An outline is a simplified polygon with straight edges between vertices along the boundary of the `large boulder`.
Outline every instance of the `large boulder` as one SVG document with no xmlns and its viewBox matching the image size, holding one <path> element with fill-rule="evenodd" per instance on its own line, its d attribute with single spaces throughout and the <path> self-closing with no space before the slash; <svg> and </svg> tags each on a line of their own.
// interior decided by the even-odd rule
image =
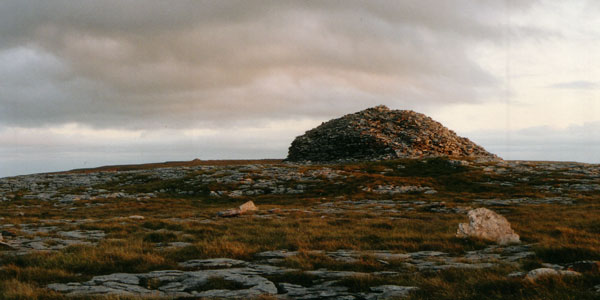
<svg viewBox="0 0 600 300">
<path fill-rule="evenodd" d="M 328 121 L 298 137 L 293 141 L 289 149 L 287 160 L 297 162 L 307 161 L 326 162 L 352 160 L 370 160 L 408 158 L 439 157 L 472 157 L 497 159 L 497 157 L 464 137 L 460 137 L 454 132 L 423 114 L 408 110 L 391 110 L 384 106 L 378 106 Z"/>
<path fill-rule="evenodd" d="M 512 229 L 510 224 L 506 218 L 486 208 L 479 208 L 468 211 L 469 223 L 463 223 L 459 224 L 457 232 L 457 237 L 473 237 L 496 242 L 501 245 L 516 243 L 520 243 L 519 236 Z"/>
</svg>

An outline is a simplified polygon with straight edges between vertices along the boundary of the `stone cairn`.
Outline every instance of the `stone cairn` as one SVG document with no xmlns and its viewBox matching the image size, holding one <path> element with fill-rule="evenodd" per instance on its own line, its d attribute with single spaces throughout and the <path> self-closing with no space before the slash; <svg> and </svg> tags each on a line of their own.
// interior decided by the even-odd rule
<svg viewBox="0 0 600 300">
<path fill-rule="evenodd" d="M 423 114 L 408 110 L 391 110 L 385 106 L 381 105 L 328 121 L 296 138 L 290 146 L 287 161 L 298 162 L 312 161 L 317 162 L 327 162 L 361 160 L 379 160 L 405 158 L 444 157 L 467 157 L 497 159 L 497 157 L 466 138 L 460 137 L 446 127 Z"/>
</svg>

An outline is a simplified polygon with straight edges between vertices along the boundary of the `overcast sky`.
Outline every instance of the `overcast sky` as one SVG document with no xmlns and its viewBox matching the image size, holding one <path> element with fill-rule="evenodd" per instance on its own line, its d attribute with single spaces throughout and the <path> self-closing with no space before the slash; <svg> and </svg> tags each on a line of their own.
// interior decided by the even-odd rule
<svg viewBox="0 0 600 300">
<path fill-rule="evenodd" d="M 114 164 L 217 158 L 284 158 L 294 137 L 326 120 L 383 103 L 393 109 L 412 109 L 426 114 L 506 159 L 569 160 L 600 163 L 600 2 L 595 0 L 545 1 L 523 0 L 281 1 L 254 1 L 52 0 L 4 0 L 0 2 L 0 177 L 21 174 Z"/>
</svg>

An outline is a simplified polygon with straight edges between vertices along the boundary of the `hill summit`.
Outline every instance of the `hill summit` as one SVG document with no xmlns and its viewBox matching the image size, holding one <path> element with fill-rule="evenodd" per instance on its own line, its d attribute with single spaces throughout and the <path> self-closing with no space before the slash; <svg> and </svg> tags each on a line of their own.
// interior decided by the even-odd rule
<svg viewBox="0 0 600 300">
<path fill-rule="evenodd" d="M 319 162 L 353 160 L 378 160 L 404 158 L 416 158 L 444 156 L 449 157 L 467 157 L 498 158 L 493 154 L 489 153 L 485 149 L 466 138 L 461 137 L 438 122 L 423 114 L 408 110 L 391 110 L 385 106 L 381 105 L 328 121 L 298 137 L 290 145 L 287 161 L 312 161 Z"/>
</svg>

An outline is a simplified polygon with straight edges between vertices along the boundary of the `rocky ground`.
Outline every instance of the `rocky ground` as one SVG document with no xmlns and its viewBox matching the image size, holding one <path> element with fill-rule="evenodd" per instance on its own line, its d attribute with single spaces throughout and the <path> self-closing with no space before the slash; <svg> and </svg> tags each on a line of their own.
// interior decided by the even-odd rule
<svg viewBox="0 0 600 300">
<path fill-rule="evenodd" d="M 324 165 L 306 165 L 275 162 L 248 164 L 188 165 L 84 171 L 0 178 L 0 293 L 5 299 L 134 297 L 157 298 L 372 299 L 519 299 L 598 299 L 600 293 L 600 166 L 574 163 L 467 160 L 452 160 L 436 158 Z M 471 237 L 456 237 L 458 224 L 468 222 L 467 212 L 483 206 L 506 217 L 517 236 L 506 243 Z M 233 209 L 251 200 L 258 208 L 247 206 Z M 236 214 L 222 214 L 232 208 Z"/>
</svg>

